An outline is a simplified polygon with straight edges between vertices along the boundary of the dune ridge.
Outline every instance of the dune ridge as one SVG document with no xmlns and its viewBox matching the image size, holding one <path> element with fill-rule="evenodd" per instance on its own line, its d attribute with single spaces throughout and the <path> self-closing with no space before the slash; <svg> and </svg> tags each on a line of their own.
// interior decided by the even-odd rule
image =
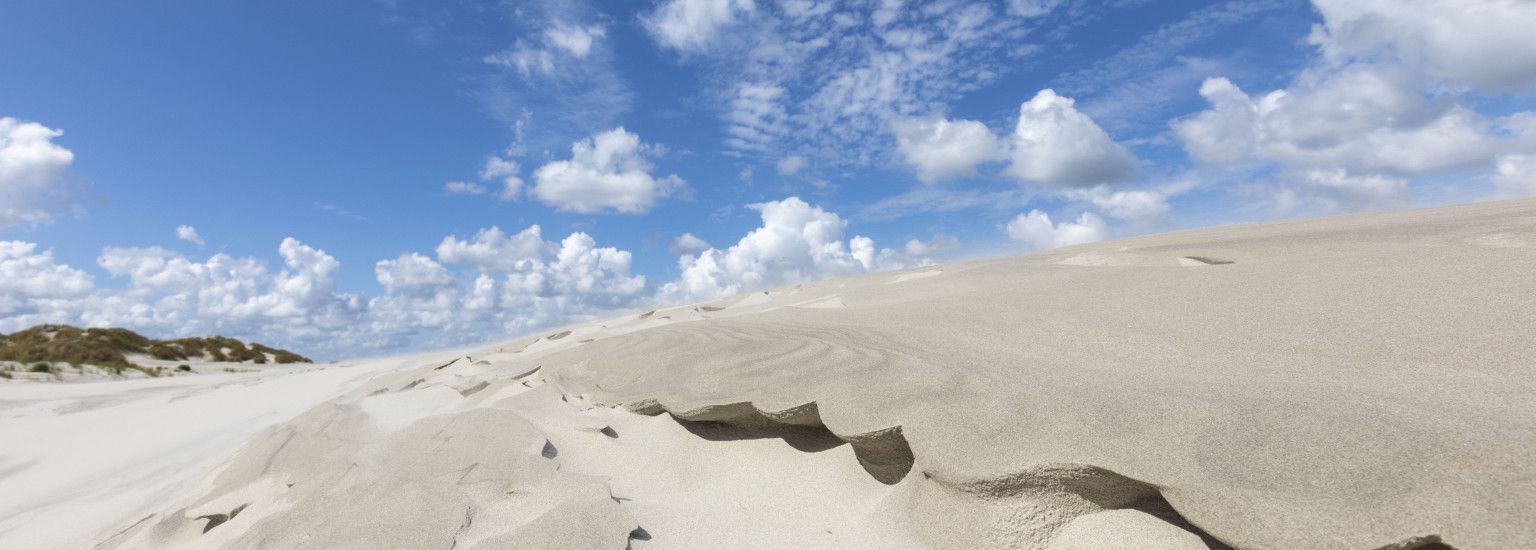
<svg viewBox="0 0 1536 550">
<path fill-rule="evenodd" d="M 1528 458 L 1536 443 L 1536 340 L 1536 200 L 1179 231 L 1028 255 L 810 283 L 697 305 L 674 306 L 569 327 L 492 346 L 253 374 L 50 386 L 29 395 L 0 385 L 0 546 L 133 548 L 442 546 L 460 548 L 1188 548 L 1512 548 L 1536 544 L 1536 469 Z M 124 429 L 149 417 L 157 421 L 154 439 Z M 155 457 L 174 467 L 142 471 L 137 457 Z"/>
</svg>

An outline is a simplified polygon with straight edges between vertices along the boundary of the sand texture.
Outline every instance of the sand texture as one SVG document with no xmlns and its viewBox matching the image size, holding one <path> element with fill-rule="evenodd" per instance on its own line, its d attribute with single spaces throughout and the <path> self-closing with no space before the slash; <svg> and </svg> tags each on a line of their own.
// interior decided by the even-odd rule
<svg viewBox="0 0 1536 550">
<path fill-rule="evenodd" d="M 486 347 L 264 372 L 92 383 L 0 385 L 0 548 L 1148 548 L 1536 548 L 1536 199 L 1165 233 L 1034 254 L 819 282 L 591 322 Z"/>
</svg>

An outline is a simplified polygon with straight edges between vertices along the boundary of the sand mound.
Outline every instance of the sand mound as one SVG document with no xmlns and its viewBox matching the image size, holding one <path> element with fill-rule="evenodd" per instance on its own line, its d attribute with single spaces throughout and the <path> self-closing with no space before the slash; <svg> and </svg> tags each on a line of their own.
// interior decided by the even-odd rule
<svg viewBox="0 0 1536 550">
<path fill-rule="evenodd" d="M 360 361 L 306 371 L 48 386 L 0 386 L 0 548 L 344 547 L 711 548 L 1514 548 L 1536 546 L 1536 469 L 1529 457 L 1536 446 L 1536 278 L 1536 200 L 1187 231 L 896 274 L 875 274 L 623 316 L 479 349 Z"/>
</svg>

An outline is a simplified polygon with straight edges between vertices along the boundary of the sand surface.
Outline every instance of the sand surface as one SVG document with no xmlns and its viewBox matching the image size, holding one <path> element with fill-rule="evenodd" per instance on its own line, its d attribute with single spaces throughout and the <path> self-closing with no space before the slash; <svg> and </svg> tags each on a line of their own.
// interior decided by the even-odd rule
<svg viewBox="0 0 1536 550">
<path fill-rule="evenodd" d="M 259 372 L 76 384 L 0 384 L 0 548 L 1209 548 L 1517 548 L 1536 544 L 1536 201 L 1526 200 L 1166 233 L 1034 254 L 828 281 L 639 313 L 479 348 Z"/>
</svg>

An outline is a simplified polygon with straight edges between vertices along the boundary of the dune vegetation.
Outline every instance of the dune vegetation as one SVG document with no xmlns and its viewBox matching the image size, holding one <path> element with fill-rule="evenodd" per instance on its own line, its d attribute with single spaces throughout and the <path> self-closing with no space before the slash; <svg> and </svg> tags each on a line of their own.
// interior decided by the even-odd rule
<svg viewBox="0 0 1536 550">
<path fill-rule="evenodd" d="M 123 328 L 79 328 L 74 326 L 44 324 L 7 335 L 0 333 L 0 359 L 27 363 L 42 362 L 58 362 L 95 365 L 114 369 L 137 368 L 130 360 L 130 355 L 141 354 L 160 360 L 182 361 L 201 359 L 218 362 L 249 362 L 259 364 L 274 362 L 279 364 L 310 363 L 310 359 L 290 351 L 253 343 L 248 345 L 236 339 L 220 336 L 214 336 L 160 340 L 152 339 Z"/>
</svg>

